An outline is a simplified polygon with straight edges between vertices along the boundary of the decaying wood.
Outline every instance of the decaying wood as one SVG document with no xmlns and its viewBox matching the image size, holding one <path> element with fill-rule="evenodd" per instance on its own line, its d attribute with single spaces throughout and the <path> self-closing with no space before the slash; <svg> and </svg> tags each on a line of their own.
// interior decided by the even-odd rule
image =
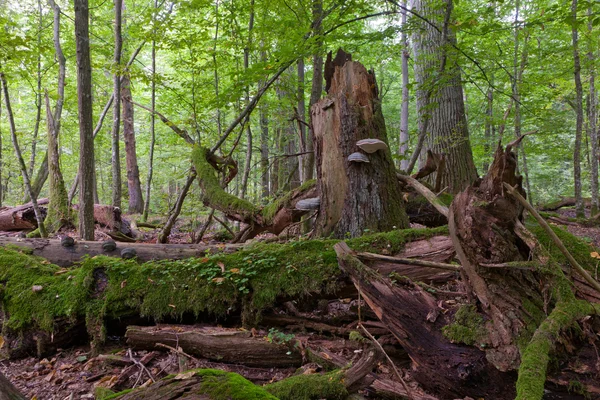
<svg viewBox="0 0 600 400">
<path fill-rule="evenodd" d="M 0 374 L 0 400 L 27 400 L 12 384 L 1 372 Z"/>
<path fill-rule="evenodd" d="M 298 350 L 292 346 L 281 344 L 270 343 L 263 339 L 251 337 L 250 332 L 198 329 L 193 329 L 188 326 L 140 327 L 130 326 L 127 330 L 126 335 L 128 343 L 136 349 L 161 350 L 155 343 L 162 343 L 175 347 L 181 347 L 183 351 L 191 355 L 212 360 L 217 360 L 221 362 L 245 365 L 252 367 L 278 367 L 301 366 L 302 358 Z"/>
<path fill-rule="evenodd" d="M 411 187 L 420 194 L 427 199 L 427 201 L 435 207 L 438 212 L 448 218 L 448 208 L 439 200 L 435 194 L 424 185 L 419 182 L 413 177 L 398 174 L 397 176 L 399 180 Z"/>
<path fill-rule="evenodd" d="M 563 243 L 554 232 L 543 218 L 539 214 L 521 195 L 515 188 L 504 182 L 504 187 L 508 192 L 518 200 L 520 204 L 530 212 L 544 229 L 564 256 L 565 256 L 571 265 L 586 281 L 600 293 L 600 284 L 593 278 L 589 274 L 575 259 L 568 250 Z"/>
<path fill-rule="evenodd" d="M 33 250 L 33 255 L 40 256 L 57 265 L 66 267 L 80 261 L 85 256 L 105 255 L 111 257 L 121 257 L 121 251 L 125 248 L 132 248 L 136 251 L 138 261 L 148 261 L 158 259 L 183 259 L 191 257 L 204 257 L 207 251 L 224 252 L 234 252 L 244 246 L 235 244 L 209 246 L 209 245 L 175 244 L 166 245 L 158 244 L 135 243 L 117 244 L 116 250 L 107 253 L 102 247 L 102 242 L 81 241 L 76 240 L 74 247 L 63 247 L 59 239 L 31 239 L 7 237 L 0 237 L 0 245 L 12 245 L 21 246 Z"/>
<path fill-rule="evenodd" d="M 0 231 L 27 230 L 32 230 L 37 227 L 37 223 L 32 203 L 28 203 L 14 208 L 7 207 L 0 211 Z M 47 205 L 50 199 L 44 198 L 37 201 L 39 206 Z M 46 213 L 46 209 L 41 206 L 41 210 L 45 218 Z"/>
<path fill-rule="evenodd" d="M 351 61 L 350 55 L 339 50 L 335 58 L 328 57 L 326 77 L 328 81 L 328 96 L 312 106 L 311 112 L 317 168 L 319 195 L 321 199 L 319 212 L 315 224 L 315 234 L 321 236 L 332 236 L 340 238 L 361 236 L 366 228 L 373 231 L 386 231 L 408 227 L 408 222 L 402 201 L 401 188 L 395 176 L 396 171 L 390 150 L 387 145 L 387 137 L 374 73 L 368 71 L 359 63 Z M 378 140 L 381 145 L 380 149 L 367 155 L 356 143 L 364 139 Z M 348 159 L 355 152 L 362 152 L 369 162 L 353 162 Z"/>
<path fill-rule="evenodd" d="M 505 399 L 514 398 L 514 375 L 502 373 L 487 362 L 485 353 L 476 348 L 451 343 L 441 334 L 441 328 L 449 323 L 445 314 L 441 313 L 434 298 L 418 286 L 406 281 L 401 286 L 393 285 L 386 279 L 376 274 L 352 255 L 351 250 L 342 242 L 334 245 L 340 266 L 349 275 L 369 306 L 394 335 L 413 361 L 413 376 L 426 390 L 439 395 L 443 398 L 454 398 L 466 396 Z"/>
<path fill-rule="evenodd" d="M 395 257 L 365 252 L 359 252 L 354 254 L 357 257 L 364 260 L 377 261 L 385 261 L 390 263 L 420 266 L 439 269 L 453 271 L 460 271 L 461 267 L 456 265 L 415 259 Z"/>
<path fill-rule="evenodd" d="M 142 357 L 138 362 L 139 364 L 134 363 L 132 357 L 127 359 L 134 365 L 130 365 L 121 372 L 118 377 L 113 386 L 114 389 L 120 390 L 125 388 L 124 386 L 127 382 L 134 374 L 138 373 L 140 368 L 139 365 L 140 364 L 144 366 L 151 362 L 155 358 L 159 355 L 159 351 L 151 351 Z"/>
<path fill-rule="evenodd" d="M 540 211 L 555 211 L 561 208 L 566 207 L 575 207 L 575 198 L 571 197 L 566 197 L 554 202 L 541 205 L 539 208 Z M 591 199 L 585 198 L 583 201 L 585 206 L 591 206 Z"/>
</svg>

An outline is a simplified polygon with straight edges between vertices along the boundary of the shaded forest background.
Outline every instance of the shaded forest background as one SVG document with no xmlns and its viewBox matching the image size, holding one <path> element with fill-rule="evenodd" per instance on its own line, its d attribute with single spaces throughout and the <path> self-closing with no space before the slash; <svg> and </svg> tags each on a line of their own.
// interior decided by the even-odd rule
<svg viewBox="0 0 600 400">
<path fill-rule="evenodd" d="M 137 159 L 142 193 L 151 214 L 165 215 L 184 185 L 190 169 L 189 147 L 168 125 L 151 117 L 152 88 L 155 84 L 155 110 L 202 145 L 212 147 L 262 85 L 282 67 L 289 65 L 258 103 L 245 125 L 239 125 L 222 146 L 222 155 L 232 154 L 240 172 L 227 189 L 235 195 L 263 204 L 312 177 L 309 154 L 311 148 L 308 109 L 323 93 L 317 82 L 327 51 L 342 47 L 376 73 L 389 142 L 397 164 L 409 159 L 416 146 L 418 133 L 415 93 L 413 42 L 422 31 L 422 16 L 409 10 L 406 23 L 401 23 L 406 5 L 391 1 L 237 1 L 123 2 L 122 25 L 123 44 L 120 63 L 115 62 L 114 28 L 115 16 L 113 2 L 90 1 L 90 34 L 94 127 L 112 95 L 114 74 L 130 81 Z M 530 201 L 543 203 L 561 196 L 573 196 L 578 98 L 574 77 L 574 49 L 580 53 L 583 113 L 581 161 L 583 195 L 589 197 L 592 185 L 593 158 L 591 144 L 597 140 L 595 76 L 599 16 L 597 2 L 513 1 L 469 1 L 456 2 L 448 26 L 457 37 L 457 44 L 446 49 L 449 59 L 460 66 L 471 147 L 479 175 L 484 175 L 498 140 L 509 142 L 522 133 L 535 131 L 518 149 L 519 165 L 523 168 Z M 40 1 L 1 2 L 1 64 L 9 87 L 18 137 L 32 181 L 46 155 L 47 143 L 44 91 L 55 101 L 58 66 L 53 43 L 52 8 Z M 61 40 L 66 60 L 66 84 L 60 138 L 60 156 L 63 176 L 69 191 L 77 173 L 79 146 L 73 4 L 57 2 L 62 11 Z M 111 106 L 95 140 L 95 167 L 99 203 L 114 204 L 114 147 L 110 148 L 114 112 Z M 4 101 L 0 110 L 2 205 L 23 203 L 23 181 L 11 143 Z M 403 156 L 400 147 L 402 88 L 408 89 L 408 148 Z M 208 211 L 200 204 L 200 188 L 193 184 L 182 213 L 193 218 Z M 119 158 L 124 210 L 131 195 L 127 185 L 126 151 L 121 140 Z M 408 59 L 408 83 L 403 84 L 402 57 Z M 139 54 L 130 66 L 125 65 L 138 50 Z M 574 47 L 573 32 L 578 32 L 578 44 Z M 39 197 L 47 195 L 46 185 Z M 443 87 L 443 78 L 434 83 Z"/>
</svg>

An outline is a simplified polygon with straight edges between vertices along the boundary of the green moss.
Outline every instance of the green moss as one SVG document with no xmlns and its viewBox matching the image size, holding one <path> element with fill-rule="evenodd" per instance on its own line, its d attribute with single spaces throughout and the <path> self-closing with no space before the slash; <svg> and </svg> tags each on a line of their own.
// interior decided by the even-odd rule
<svg viewBox="0 0 600 400">
<path fill-rule="evenodd" d="M 116 399 L 120 397 L 133 391 L 135 389 L 126 389 L 122 391 L 117 393 L 111 394 L 109 394 L 104 398 L 101 400 L 111 400 Z M 98 400 L 98 397 L 97 398 Z"/>
<path fill-rule="evenodd" d="M 105 387 L 96 387 L 94 390 L 94 395 L 96 400 L 106 400 L 110 398 L 114 398 L 115 392 Z"/>
<path fill-rule="evenodd" d="M 295 194 L 306 191 L 310 189 L 316 185 L 316 180 L 308 180 L 299 187 L 293 190 L 278 198 L 271 203 L 265 206 L 262 210 L 261 214 L 266 224 L 270 224 L 277 211 L 288 204 Z"/>
<path fill-rule="evenodd" d="M 297 375 L 266 386 L 266 390 L 281 400 L 318 400 L 322 399 L 331 400 L 343 400 L 349 395 L 342 381 L 343 377 L 343 373 L 339 371 L 335 371 L 324 374 Z"/>
<path fill-rule="evenodd" d="M 196 370 L 187 371 L 181 381 L 186 381 L 185 389 L 178 383 L 180 379 L 173 375 L 168 376 L 162 380 L 148 387 L 121 392 L 108 397 L 105 400 L 121 398 L 125 394 L 132 393 L 128 398 L 137 399 L 141 399 L 149 397 L 154 399 L 165 398 L 170 398 L 174 390 L 184 390 L 187 396 L 193 396 L 208 395 L 211 400 L 279 400 L 270 394 L 263 388 L 255 385 L 238 374 L 212 369 L 198 369 Z"/>
<path fill-rule="evenodd" d="M 260 210 L 248 201 L 237 197 L 228 193 L 223 190 L 217 177 L 215 170 L 207 160 L 209 150 L 206 148 L 195 146 L 192 152 L 192 161 L 197 173 L 198 179 L 203 190 L 205 201 L 209 203 L 212 207 L 224 212 L 234 211 L 247 219 L 250 219 Z"/>
<path fill-rule="evenodd" d="M 517 400 L 523 400 L 542 399 L 546 377 L 546 373 L 550 357 L 550 352 L 554 349 L 554 344 L 558 339 L 561 332 L 570 327 L 578 320 L 590 314 L 594 313 L 594 308 L 589 302 L 581 300 L 560 301 L 549 316 L 540 324 L 526 348 L 521 359 L 521 363 L 518 374 L 517 389 Z"/>
<path fill-rule="evenodd" d="M 88 329 L 95 343 L 101 343 L 105 335 L 103 324 L 105 318 L 119 318 L 128 314 L 139 314 L 158 320 L 207 313 L 222 317 L 233 310 L 241 310 L 245 324 L 255 324 L 263 311 L 273 306 L 279 297 L 298 298 L 316 293 L 331 294 L 337 289 L 342 277 L 333 246 L 338 240 L 301 240 L 282 245 L 257 243 L 233 254 L 216 253 L 203 258 L 154 261 L 144 263 L 101 256 L 86 259 L 66 273 L 61 268 L 14 249 L 0 248 L 0 282 L 5 282 L 0 295 L 3 307 L 8 316 L 4 326 L 16 330 L 32 327 L 52 332 L 54 321 L 58 318 L 76 321 L 86 320 Z M 373 252 L 393 252 L 401 249 L 407 241 L 442 233 L 444 229 L 437 228 L 429 230 L 401 230 L 356 238 L 348 241 L 349 246 L 357 250 L 367 250 Z M 95 282 L 100 275 L 106 285 L 100 296 L 94 295 Z M 36 293 L 31 289 L 35 285 L 43 286 L 42 290 Z"/>
<path fill-rule="evenodd" d="M 201 388 L 198 394 L 208 394 L 214 400 L 277 400 L 277 398 L 271 395 L 264 389 L 253 384 L 238 374 L 210 369 L 201 369 L 196 371 L 196 376 L 200 376 L 202 380 Z"/>
<path fill-rule="evenodd" d="M 586 399 L 590 399 L 591 397 L 585 385 L 578 381 L 569 381 L 568 386 L 568 391 L 569 393 L 573 393 L 581 395 Z"/>
<path fill-rule="evenodd" d="M 444 327 L 442 331 L 445 336 L 454 343 L 463 343 L 469 345 L 474 345 L 479 344 L 486 334 L 483 317 L 477 313 L 477 308 L 473 305 L 462 305 L 455 314 L 453 323 Z"/>
</svg>

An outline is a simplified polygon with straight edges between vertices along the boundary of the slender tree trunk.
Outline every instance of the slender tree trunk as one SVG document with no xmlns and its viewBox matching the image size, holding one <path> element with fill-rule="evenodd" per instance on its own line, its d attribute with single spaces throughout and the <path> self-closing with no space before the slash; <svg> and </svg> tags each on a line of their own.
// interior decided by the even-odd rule
<svg viewBox="0 0 600 400">
<path fill-rule="evenodd" d="M 589 62 L 589 101 L 588 110 L 589 132 L 591 147 L 591 213 L 590 218 L 598 213 L 599 206 L 598 195 L 598 155 L 599 157 L 598 144 L 597 117 L 597 95 L 595 85 L 595 79 L 596 75 L 595 68 L 595 51 L 594 42 L 591 38 L 593 37 L 593 26 L 591 20 L 588 23 L 588 31 L 590 38 L 588 42 L 589 44 L 588 58 Z M 588 17 L 591 18 L 592 14 L 591 6 L 588 10 Z"/>
<path fill-rule="evenodd" d="M 3 204 L 4 194 L 4 189 L 2 181 L 3 158 L 2 153 L 2 133 L 0 128 L 0 206 L 1 208 Z M 0 119 L 1 121 L 2 113 L 2 90 L 0 90 Z"/>
<path fill-rule="evenodd" d="M 280 158 L 278 157 L 281 153 L 281 138 L 282 134 L 281 132 L 281 128 L 277 127 L 275 130 L 275 136 L 274 140 L 275 148 L 275 153 L 274 157 L 270 174 L 271 186 L 270 184 L 271 195 L 277 195 L 279 188 L 280 162 Z"/>
<path fill-rule="evenodd" d="M 268 197 L 270 193 L 269 186 L 270 179 L 269 166 L 269 128 L 268 109 L 266 104 L 262 103 L 260 106 L 259 112 L 261 132 L 260 142 L 261 154 L 261 175 L 262 197 L 264 199 Z M 261 49 L 261 61 L 266 62 L 266 52 Z"/>
<path fill-rule="evenodd" d="M 240 198 L 244 199 L 246 195 L 252 160 L 253 144 L 249 115 L 246 119 L 246 146 L 247 144 L 244 171 L 241 186 Z M 254 22 L 254 0 L 251 0 L 250 7 L 251 7 L 250 12 L 248 30 L 248 42 L 246 47 L 244 50 L 244 71 L 247 72 L 249 65 L 250 48 L 252 45 L 252 33 Z M 246 86 L 246 107 L 250 101 L 249 88 Z"/>
<path fill-rule="evenodd" d="M 122 48 L 122 10 L 123 0 L 114 0 L 114 10 L 115 14 L 114 31 L 114 41 L 115 45 L 114 52 L 114 67 L 115 71 L 113 77 L 113 94 L 114 98 L 113 109 L 112 144 L 112 154 L 111 158 L 112 164 L 112 193 L 111 204 L 115 207 L 121 208 L 122 189 L 121 188 L 121 175 L 120 152 L 119 133 L 121 121 L 121 95 L 121 72 L 120 68 Z"/>
<path fill-rule="evenodd" d="M 14 148 L 21 171 L 25 187 L 31 199 L 40 235 L 43 239 L 47 236 L 44 224 L 44 217 L 38 205 L 36 196 L 33 195 L 26 164 L 25 163 L 18 143 L 15 123 L 11 107 L 10 100 L 8 93 L 8 89 L 5 76 L 0 65 L 0 78 L 3 90 L 5 101 L 7 117 L 8 117 L 11 136 Z"/>
<path fill-rule="evenodd" d="M 528 39 L 526 38 L 523 43 L 523 49 L 519 55 L 520 42 L 520 37 L 519 33 L 521 28 L 519 20 L 520 14 L 520 1 L 517 0 L 515 7 L 514 32 L 514 50 L 513 65 L 512 94 L 514 105 L 514 132 L 517 139 L 522 135 L 521 126 L 521 116 L 520 107 L 521 103 L 520 90 L 520 86 L 522 81 L 522 77 L 528 56 L 528 52 L 527 47 Z M 529 179 L 526 154 L 524 149 L 522 140 L 518 145 L 518 151 L 515 151 L 517 158 L 521 152 L 522 161 L 521 163 L 524 176 L 525 176 L 526 191 L 528 195 L 529 202 L 533 205 L 531 190 L 529 183 Z M 519 58 L 521 61 L 519 67 Z"/>
<path fill-rule="evenodd" d="M 409 164 L 408 154 L 409 134 L 408 128 L 409 124 L 409 71 L 408 67 L 409 53 L 409 47 L 407 31 L 407 13 L 406 9 L 407 5 L 407 0 L 403 0 L 404 9 L 402 11 L 402 29 L 401 40 L 403 48 L 402 59 L 402 97 L 401 110 L 400 133 L 399 147 L 400 165 L 401 170 L 406 171 Z"/>
<path fill-rule="evenodd" d="M 323 89 L 323 58 L 322 54 L 323 42 L 322 36 L 323 30 L 322 26 L 323 10 L 323 0 L 312 0 L 312 15 L 313 19 L 312 24 L 313 36 L 316 37 L 315 46 L 315 50 L 313 54 L 313 72 L 309 109 L 320 100 Z M 311 128 L 308 133 L 307 144 L 306 151 L 310 153 L 307 155 L 305 169 L 306 173 L 304 178 L 307 180 L 313 179 L 315 166 L 314 141 L 314 131 L 311 118 Z"/>
<path fill-rule="evenodd" d="M 489 166 L 488 156 L 492 147 L 491 148 L 491 143 L 494 139 L 495 133 L 495 126 L 493 122 L 493 88 L 490 86 L 488 89 L 486 98 L 487 102 L 486 107 L 486 117 L 484 137 L 484 154 L 486 158 L 483 164 L 483 172 L 487 173 Z"/>
<path fill-rule="evenodd" d="M 413 7 L 416 12 L 438 26 L 439 31 L 419 20 L 414 19 L 420 27 L 416 32 L 412 41 L 415 58 L 415 78 L 418 84 L 417 97 L 417 108 L 425 147 L 420 151 L 423 158 L 428 150 L 446 155 L 446 165 L 441 187 L 447 186 L 450 193 L 456 193 L 464 189 L 477 178 L 477 172 L 474 164 L 469 140 L 460 73 L 455 54 L 452 53 L 450 44 L 456 43 L 456 39 L 449 26 L 453 6 L 451 0 L 416 0 Z"/>
<path fill-rule="evenodd" d="M 153 165 L 155 141 L 155 122 L 156 100 L 156 42 L 154 37 L 152 43 L 152 72 L 151 95 L 151 124 L 150 129 L 151 139 L 149 153 L 149 163 L 147 180 L 146 185 L 146 193 L 142 221 L 147 221 L 150 204 L 150 198 L 153 173 Z M 156 22 L 156 12 L 158 8 L 158 0 L 154 0 L 154 4 L 155 12 L 153 18 Z"/>
<path fill-rule="evenodd" d="M 577 0 L 572 0 L 571 12 L 572 20 L 572 37 L 574 68 L 574 77 L 576 92 L 575 106 L 576 114 L 576 127 L 575 138 L 574 161 L 574 187 L 576 202 L 575 208 L 578 217 L 585 217 L 582 193 L 581 170 L 581 144 L 583 124 L 583 91 L 580 74 L 581 70 L 579 50 L 578 39 L 578 29 L 576 24 L 577 16 Z"/>
<path fill-rule="evenodd" d="M 92 124 L 93 118 L 91 83 L 91 65 L 89 45 L 89 12 L 87 0 L 74 0 L 75 22 L 75 29 L 77 56 L 78 109 L 80 137 L 79 184 L 80 191 L 79 200 L 79 234 L 83 240 L 94 240 L 94 167 L 95 169 L 93 130 Z"/>
<path fill-rule="evenodd" d="M 127 176 L 129 200 L 128 211 L 131 214 L 135 213 L 142 214 L 144 205 L 136 153 L 136 144 L 134 128 L 134 110 L 132 102 L 132 97 L 130 87 L 130 81 L 129 76 L 125 76 L 121 86 L 121 96 L 123 115 L 123 136 L 125 144 Z"/>
<path fill-rule="evenodd" d="M 64 224 L 69 224 L 71 220 L 71 213 L 63 177 L 60 168 L 60 156 L 58 143 L 64 99 L 64 93 L 66 69 L 66 61 L 62 49 L 60 41 L 60 19 L 61 11 L 58 5 L 53 0 L 49 0 L 49 3 L 53 9 L 54 15 L 54 23 L 53 36 L 56 55 L 59 66 L 57 89 L 58 94 L 55 108 L 52 114 L 48 96 L 46 92 L 46 110 L 48 130 L 48 142 L 49 180 L 49 197 L 48 214 L 45 222 L 49 231 L 54 232 L 61 228 Z"/>
<path fill-rule="evenodd" d="M 196 176 L 196 173 L 189 173 L 187 180 L 170 212 L 166 222 L 161 232 L 158 236 L 157 241 L 159 243 L 168 243 L 168 238 L 175 223 L 182 209 L 183 203 L 194 180 Z"/>
<path fill-rule="evenodd" d="M 304 89 L 305 83 L 305 67 L 304 58 L 299 58 L 297 66 L 298 79 L 297 100 L 297 110 L 298 124 L 300 135 L 299 134 L 300 142 L 300 152 L 305 153 L 307 149 L 306 127 L 304 123 L 306 114 L 306 109 Z M 309 154 L 303 154 L 298 158 L 299 162 L 300 183 L 307 181 L 306 176 L 311 174 L 307 171 L 308 159 Z M 315 168 L 312 165 L 311 168 Z"/>
<path fill-rule="evenodd" d="M 36 153 L 40 122 L 41 120 L 42 98 L 42 69 L 41 56 L 42 52 L 41 45 L 41 39 L 44 26 L 43 25 L 43 17 L 41 0 L 38 0 L 37 4 L 38 6 L 38 22 L 37 45 L 37 80 L 36 103 L 36 116 L 31 148 L 28 173 L 30 177 L 33 175 L 35 164 Z"/>
</svg>

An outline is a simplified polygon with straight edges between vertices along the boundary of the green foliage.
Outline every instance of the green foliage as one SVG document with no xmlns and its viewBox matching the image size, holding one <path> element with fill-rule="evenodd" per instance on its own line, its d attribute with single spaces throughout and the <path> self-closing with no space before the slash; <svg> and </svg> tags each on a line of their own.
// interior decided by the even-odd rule
<svg viewBox="0 0 600 400">
<path fill-rule="evenodd" d="M 267 337 L 267 341 L 271 343 L 280 344 L 288 344 L 294 339 L 295 335 L 293 334 L 286 334 L 282 332 L 281 332 L 274 328 L 270 328 Z"/>
<path fill-rule="evenodd" d="M 334 371 L 324 374 L 297 375 L 266 386 L 266 390 L 281 400 L 343 400 L 349 395 L 342 381 L 343 373 L 339 371 Z"/>
</svg>

